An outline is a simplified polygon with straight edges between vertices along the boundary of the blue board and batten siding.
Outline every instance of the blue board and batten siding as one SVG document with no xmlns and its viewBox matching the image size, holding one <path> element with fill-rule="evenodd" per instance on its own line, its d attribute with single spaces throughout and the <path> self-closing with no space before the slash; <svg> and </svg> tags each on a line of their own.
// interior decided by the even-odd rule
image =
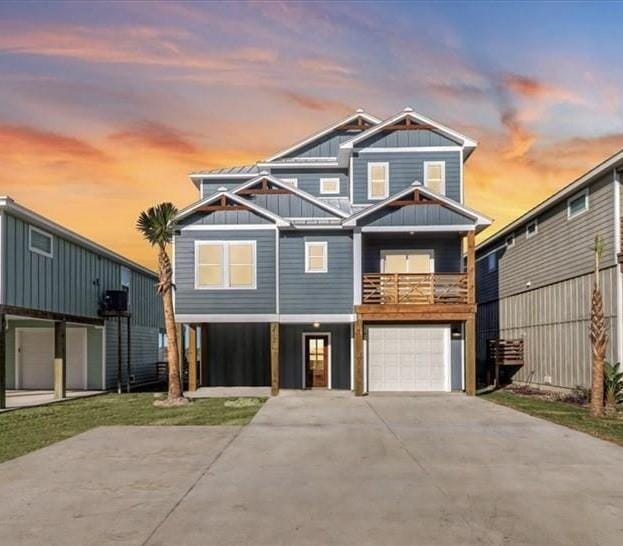
<svg viewBox="0 0 623 546">
<path fill-rule="evenodd" d="M 379 152 L 365 153 L 360 151 L 358 157 L 353 158 L 353 204 L 366 204 L 377 202 L 368 198 L 368 163 L 375 162 L 385 162 L 389 164 L 389 194 L 391 195 L 409 186 L 415 181 L 424 182 L 424 162 L 435 161 L 445 161 L 445 171 L 446 196 L 458 202 L 461 202 L 461 155 L 459 151 L 439 152 L 401 152 L 387 153 Z"/>
<path fill-rule="evenodd" d="M 246 196 L 250 201 L 275 214 L 283 218 L 336 218 L 335 214 L 316 204 L 293 193 L 286 194 L 261 194 Z"/>
<path fill-rule="evenodd" d="M 340 144 L 348 140 L 355 138 L 361 131 L 351 130 L 343 131 L 337 130 L 331 132 L 324 136 L 316 139 L 307 145 L 301 147 L 284 156 L 284 158 L 291 159 L 299 157 L 337 157 Z"/>
<path fill-rule="evenodd" d="M 347 170 L 335 169 L 313 169 L 273 168 L 269 170 L 274 177 L 282 179 L 297 179 L 297 187 L 302 190 L 317 197 L 344 197 L 349 195 L 349 176 Z M 339 194 L 322 194 L 320 191 L 320 180 L 323 178 L 339 178 L 340 182 Z"/>
<path fill-rule="evenodd" d="M 369 148 L 385 148 L 408 147 L 444 147 L 453 146 L 460 147 L 459 143 L 435 131 L 418 129 L 420 130 L 412 130 L 386 131 L 377 133 L 364 140 L 357 143 L 354 149 Z"/>
<path fill-rule="evenodd" d="M 446 207 L 436 204 L 428 204 L 426 205 L 410 205 L 396 208 L 390 207 L 386 207 L 372 213 L 362 218 L 358 223 L 361 226 L 451 226 L 471 225 L 473 220 L 461 214 Z"/>
</svg>

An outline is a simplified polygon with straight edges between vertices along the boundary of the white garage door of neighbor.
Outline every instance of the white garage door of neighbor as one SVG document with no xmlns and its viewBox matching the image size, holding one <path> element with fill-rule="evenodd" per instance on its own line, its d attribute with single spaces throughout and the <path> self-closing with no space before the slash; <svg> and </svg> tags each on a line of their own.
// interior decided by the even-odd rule
<svg viewBox="0 0 623 546">
<path fill-rule="evenodd" d="M 53 389 L 54 385 L 53 373 L 54 351 L 54 330 L 49 328 L 25 328 L 17 330 L 17 336 L 19 355 L 19 380 L 18 388 L 27 389 Z M 67 373 L 66 386 L 70 389 L 86 389 L 86 328 L 66 328 L 67 357 L 66 372 Z"/>
<path fill-rule="evenodd" d="M 369 391 L 450 391 L 450 327 L 443 325 L 384 325 L 382 326 L 369 326 L 367 330 L 367 358 L 369 373 Z"/>
</svg>

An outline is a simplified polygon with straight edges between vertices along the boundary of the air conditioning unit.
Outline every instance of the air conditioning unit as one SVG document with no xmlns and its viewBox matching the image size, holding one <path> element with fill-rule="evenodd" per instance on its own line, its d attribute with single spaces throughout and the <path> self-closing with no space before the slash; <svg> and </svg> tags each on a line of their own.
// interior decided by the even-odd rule
<svg viewBox="0 0 623 546">
<path fill-rule="evenodd" d="M 124 290 L 107 290 L 104 295 L 103 300 L 103 307 L 105 312 L 120 313 L 128 312 L 128 293 Z"/>
</svg>

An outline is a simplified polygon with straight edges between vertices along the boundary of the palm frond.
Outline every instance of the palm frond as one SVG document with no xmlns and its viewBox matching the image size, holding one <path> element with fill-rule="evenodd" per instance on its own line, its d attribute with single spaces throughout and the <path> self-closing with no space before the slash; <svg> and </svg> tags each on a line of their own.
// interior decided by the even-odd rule
<svg viewBox="0 0 623 546">
<path fill-rule="evenodd" d="M 142 211 L 137 219 L 136 228 L 151 245 L 165 246 L 172 241 L 174 230 L 174 220 L 177 213 L 176 207 L 171 202 L 164 202 L 149 208 L 147 211 Z"/>
</svg>

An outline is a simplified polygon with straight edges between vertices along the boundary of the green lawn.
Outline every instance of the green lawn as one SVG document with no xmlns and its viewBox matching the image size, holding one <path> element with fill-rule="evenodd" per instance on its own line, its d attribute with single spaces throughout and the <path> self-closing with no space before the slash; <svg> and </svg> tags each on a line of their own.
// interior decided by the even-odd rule
<svg viewBox="0 0 623 546">
<path fill-rule="evenodd" d="M 225 405 L 227 398 L 209 398 L 197 400 L 187 406 L 167 409 L 153 407 L 154 396 L 151 392 L 136 394 L 110 394 L 59 403 L 46 406 L 20 409 L 0 414 L 0 462 L 20 456 L 98 426 L 119 425 L 243 425 L 248 423 L 266 400 L 257 398 L 254 405 L 246 407 L 229 407 Z"/>
<path fill-rule="evenodd" d="M 612 418 L 594 418 L 589 415 L 587 408 L 564 402 L 544 400 L 534 396 L 516 394 L 506 391 L 496 391 L 482 396 L 482 398 L 552 422 L 566 426 L 615 443 L 623 446 L 623 416 Z"/>
</svg>

